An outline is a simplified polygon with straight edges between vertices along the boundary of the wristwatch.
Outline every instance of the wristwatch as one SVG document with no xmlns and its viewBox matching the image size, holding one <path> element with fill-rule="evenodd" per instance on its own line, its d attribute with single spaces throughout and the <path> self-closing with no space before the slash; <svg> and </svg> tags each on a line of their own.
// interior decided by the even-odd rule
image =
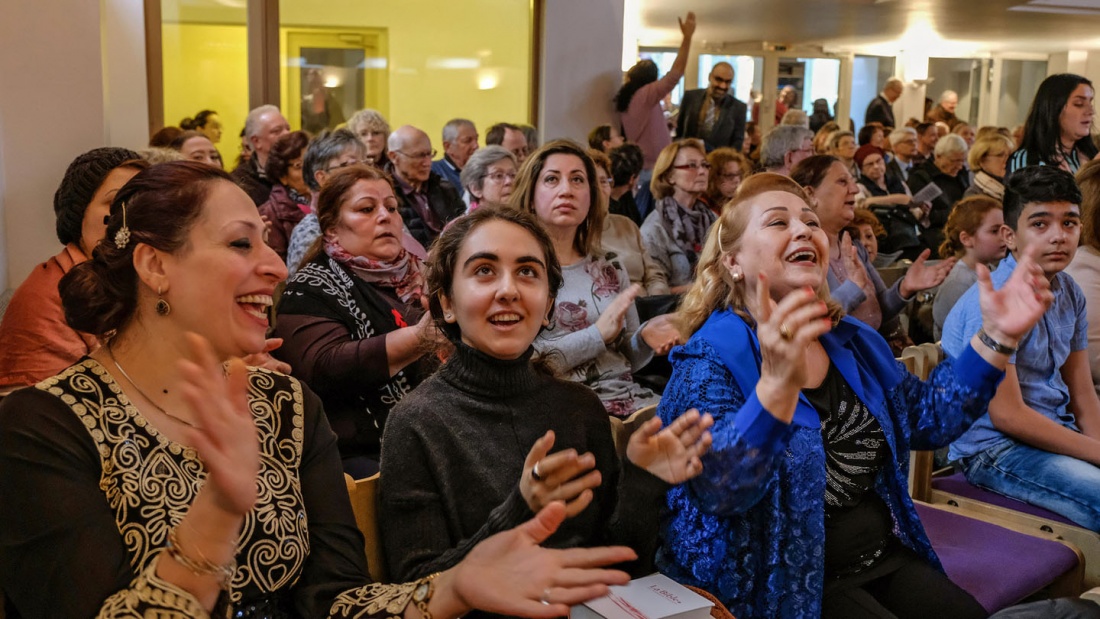
<svg viewBox="0 0 1100 619">
<path fill-rule="evenodd" d="M 439 575 L 439 571 L 416 581 L 412 596 L 412 600 L 418 610 L 424 619 L 433 619 L 428 607 L 434 592 L 434 586 L 433 581 Z"/>
</svg>

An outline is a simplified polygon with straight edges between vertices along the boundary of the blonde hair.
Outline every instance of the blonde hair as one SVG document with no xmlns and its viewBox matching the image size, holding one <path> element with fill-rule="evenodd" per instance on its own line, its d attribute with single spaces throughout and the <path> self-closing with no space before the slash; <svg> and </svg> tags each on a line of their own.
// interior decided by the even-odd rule
<svg viewBox="0 0 1100 619">
<path fill-rule="evenodd" d="M 746 308 L 746 288 L 744 279 L 735 282 L 723 262 L 724 257 L 739 250 L 751 217 L 753 199 L 768 192 L 782 192 L 792 194 L 811 207 L 804 189 L 787 176 L 765 172 L 748 177 L 740 186 L 736 195 L 723 209 L 722 214 L 711 228 L 698 261 L 695 279 L 678 309 L 676 320 L 682 335 L 689 337 L 697 331 L 715 311 L 729 308 L 748 322 L 753 322 Z M 831 299 L 828 284 L 824 282 L 816 293 L 829 306 L 829 316 L 835 323 L 843 314 L 841 307 Z"/>
<path fill-rule="evenodd" d="M 983 158 L 992 154 L 999 155 L 1002 153 L 1006 155 L 1010 154 L 1015 150 L 1011 139 L 996 132 L 990 132 L 985 135 L 977 139 L 970 148 L 967 159 L 970 170 L 977 172 L 981 169 L 980 165 Z"/>
<path fill-rule="evenodd" d="M 700 140 L 695 138 L 688 138 L 675 141 L 664 148 L 659 154 L 653 169 L 650 187 L 653 195 L 657 200 L 673 195 L 674 187 L 668 178 L 673 170 L 674 161 L 681 149 L 690 148 L 695 149 L 705 158 L 707 153 L 704 143 Z"/>
</svg>

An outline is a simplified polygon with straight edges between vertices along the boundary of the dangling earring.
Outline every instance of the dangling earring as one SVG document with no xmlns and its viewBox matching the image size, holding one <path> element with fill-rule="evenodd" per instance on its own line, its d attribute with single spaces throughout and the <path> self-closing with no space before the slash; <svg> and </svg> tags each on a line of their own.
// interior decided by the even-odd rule
<svg viewBox="0 0 1100 619">
<path fill-rule="evenodd" d="M 158 287 L 157 295 L 158 299 L 155 304 L 154 308 L 156 313 L 160 316 L 167 316 L 171 313 L 171 308 L 169 304 L 162 296 L 162 288 Z"/>
</svg>

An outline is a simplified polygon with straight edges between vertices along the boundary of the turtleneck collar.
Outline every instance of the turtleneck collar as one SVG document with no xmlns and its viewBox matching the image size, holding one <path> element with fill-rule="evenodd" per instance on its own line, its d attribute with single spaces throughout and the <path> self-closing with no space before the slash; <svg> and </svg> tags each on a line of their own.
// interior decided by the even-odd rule
<svg viewBox="0 0 1100 619">
<path fill-rule="evenodd" d="M 461 342 L 455 344 L 455 351 L 438 372 L 443 379 L 457 388 L 473 395 L 487 397 L 506 397 L 523 394 L 532 390 L 540 383 L 541 376 L 530 361 L 535 349 L 531 346 L 519 358 L 512 360 L 503 360 L 492 357 Z"/>
</svg>

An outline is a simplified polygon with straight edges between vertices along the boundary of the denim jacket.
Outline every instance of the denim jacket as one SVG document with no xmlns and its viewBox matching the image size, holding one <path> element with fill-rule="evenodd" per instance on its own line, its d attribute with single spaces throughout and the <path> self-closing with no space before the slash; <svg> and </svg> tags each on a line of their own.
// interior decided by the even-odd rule
<svg viewBox="0 0 1100 619">
<path fill-rule="evenodd" d="M 726 309 L 713 314 L 687 344 L 672 351 L 673 372 L 657 414 L 667 424 L 691 406 L 715 416 L 713 448 L 703 459 L 703 473 L 692 481 L 672 488 L 667 495 L 656 562 L 661 571 L 678 581 L 713 592 L 739 619 L 819 616 L 824 578 L 824 525 L 825 457 L 819 413 L 801 395 L 791 424 L 780 422 L 763 408 L 754 391 L 760 376 L 760 350 L 754 330 L 739 316 Z M 888 507 L 893 521 L 893 535 L 904 545 L 942 570 L 907 492 L 908 451 L 933 449 L 948 444 L 981 415 L 1003 375 L 968 346 L 957 360 L 949 358 L 938 366 L 927 383 L 922 383 L 894 359 L 887 343 L 870 326 L 846 317 L 820 340 L 833 364 L 881 425 L 891 454 L 873 487 Z"/>
</svg>

